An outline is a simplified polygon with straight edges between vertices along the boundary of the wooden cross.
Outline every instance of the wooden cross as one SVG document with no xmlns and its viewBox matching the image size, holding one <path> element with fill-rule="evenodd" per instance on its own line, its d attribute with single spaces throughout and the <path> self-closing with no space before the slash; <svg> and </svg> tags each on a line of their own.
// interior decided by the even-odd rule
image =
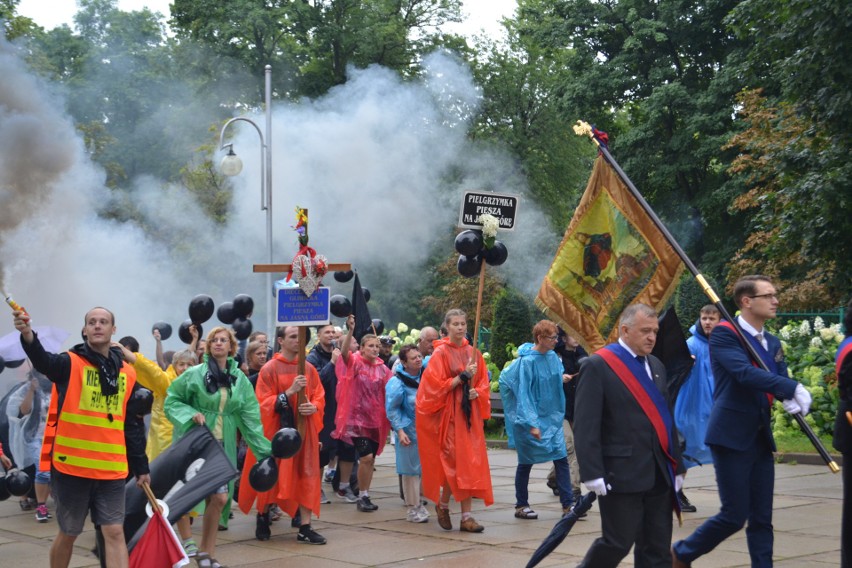
<svg viewBox="0 0 852 568">
<path fill-rule="evenodd" d="M 299 326 L 298 369 L 298 375 L 304 375 L 305 371 L 306 350 L 308 329 L 308 326 Z M 258 273 L 289 273 L 293 264 L 255 264 L 253 267 L 253 272 Z M 332 264 L 328 264 L 328 273 L 335 271 L 346 271 L 351 270 L 351 264 L 345 263 L 336 263 Z M 296 413 L 297 429 L 304 440 L 304 419 L 297 409 Z M 298 394 L 298 404 L 308 402 L 304 389 Z"/>
</svg>

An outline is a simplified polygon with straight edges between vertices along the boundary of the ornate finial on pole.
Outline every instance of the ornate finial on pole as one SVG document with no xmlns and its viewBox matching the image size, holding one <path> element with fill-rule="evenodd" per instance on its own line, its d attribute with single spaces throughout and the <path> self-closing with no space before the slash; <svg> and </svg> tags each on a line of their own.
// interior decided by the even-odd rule
<svg viewBox="0 0 852 568">
<path fill-rule="evenodd" d="M 594 139 L 593 130 L 590 124 L 579 119 L 573 127 L 573 129 L 576 135 L 580 136 L 584 135 Z"/>
</svg>

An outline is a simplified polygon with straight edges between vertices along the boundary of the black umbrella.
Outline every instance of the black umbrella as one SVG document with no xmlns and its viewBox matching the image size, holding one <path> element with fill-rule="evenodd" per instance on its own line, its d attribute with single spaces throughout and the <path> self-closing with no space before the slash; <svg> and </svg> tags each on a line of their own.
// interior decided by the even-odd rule
<svg viewBox="0 0 852 568">
<path fill-rule="evenodd" d="M 694 364 L 694 360 L 690 352 L 678 317 L 672 306 L 659 317 L 659 329 L 656 342 L 652 354 L 661 360 L 665 366 L 667 375 L 668 399 L 672 407 L 680 389 L 688 377 Z"/>
<path fill-rule="evenodd" d="M 589 492 L 578 499 L 572 510 L 561 518 L 533 554 L 525 568 L 531 568 L 537 565 L 563 542 L 573 526 L 578 520 L 579 516 L 587 512 L 596 499 L 596 494 L 593 492 Z"/>
</svg>

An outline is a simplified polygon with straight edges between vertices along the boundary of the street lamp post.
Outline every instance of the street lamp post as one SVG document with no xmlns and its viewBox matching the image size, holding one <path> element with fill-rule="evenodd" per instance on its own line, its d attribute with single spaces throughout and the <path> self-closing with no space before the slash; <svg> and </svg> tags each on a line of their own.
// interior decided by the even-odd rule
<svg viewBox="0 0 852 568">
<path fill-rule="evenodd" d="M 259 134 L 261 142 L 261 210 L 266 211 L 266 230 L 267 260 L 269 264 L 273 264 L 272 223 L 272 178 L 271 155 L 271 128 L 272 124 L 271 103 L 271 65 L 265 65 L 265 136 L 256 122 L 248 118 L 242 117 L 236 117 L 227 121 L 222 128 L 220 134 L 220 150 L 228 149 L 228 153 L 221 162 L 221 170 L 224 175 L 231 176 L 239 174 L 242 169 L 242 162 L 233 149 L 233 143 L 224 144 L 225 131 L 233 122 L 242 121 L 251 124 Z M 265 293 L 266 301 L 267 321 L 266 332 L 271 341 L 275 336 L 272 299 L 272 274 L 267 272 Z"/>
</svg>

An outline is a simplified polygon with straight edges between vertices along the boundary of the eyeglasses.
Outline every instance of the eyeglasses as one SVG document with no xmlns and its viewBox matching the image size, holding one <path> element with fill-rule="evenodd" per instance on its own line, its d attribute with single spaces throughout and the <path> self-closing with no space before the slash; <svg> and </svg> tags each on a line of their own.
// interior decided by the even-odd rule
<svg viewBox="0 0 852 568">
<path fill-rule="evenodd" d="M 214 343 L 230 343 L 230 342 L 229 338 L 223 337 L 216 337 L 218 338 L 214 338 L 209 342 Z"/>
<path fill-rule="evenodd" d="M 763 294 L 751 296 L 749 296 L 749 298 L 756 299 L 756 298 L 777 299 L 777 294 L 775 293 L 766 293 L 768 294 Z"/>
<path fill-rule="evenodd" d="M 547 339 L 552 341 L 556 341 L 558 340 L 558 336 L 556 335 L 552 336 L 543 336 L 544 339 Z"/>
</svg>

